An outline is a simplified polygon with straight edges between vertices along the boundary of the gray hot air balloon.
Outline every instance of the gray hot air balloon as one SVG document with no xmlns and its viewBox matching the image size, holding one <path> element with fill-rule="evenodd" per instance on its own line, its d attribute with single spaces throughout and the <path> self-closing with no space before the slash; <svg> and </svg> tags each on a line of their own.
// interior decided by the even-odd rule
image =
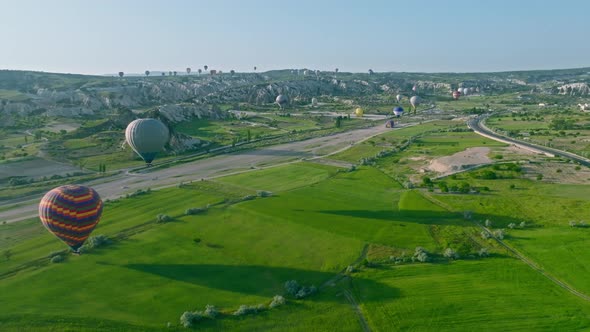
<svg viewBox="0 0 590 332">
<path fill-rule="evenodd" d="M 288 101 L 287 97 L 281 94 L 277 96 L 275 102 L 279 105 L 282 110 L 285 105 L 286 105 Z"/>
<path fill-rule="evenodd" d="M 191 68 L 189 67 L 186 68 L 187 75 L 190 75 L 191 71 Z"/>
<path fill-rule="evenodd" d="M 398 103 L 402 100 L 403 96 L 401 94 L 397 94 L 399 95 L 396 95 L 396 99 Z"/>
<path fill-rule="evenodd" d="M 469 93 L 469 89 L 467 88 L 463 88 L 462 92 L 463 94 L 464 95 L 470 94 Z"/>
<path fill-rule="evenodd" d="M 156 119 L 148 118 L 144 119 L 138 119 L 131 122 L 127 127 L 125 133 L 126 141 L 135 152 L 142 157 L 148 166 L 151 164 L 158 152 L 162 150 L 169 138 L 169 130 L 162 122 Z"/>
<path fill-rule="evenodd" d="M 149 76 L 150 75 L 150 71 L 148 70 L 146 70 L 145 73 L 146 76 Z"/>
<path fill-rule="evenodd" d="M 414 96 L 410 98 L 410 103 L 413 109 L 414 109 L 414 113 L 416 113 L 416 109 L 417 107 L 421 102 L 420 97 L 416 96 Z"/>
</svg>

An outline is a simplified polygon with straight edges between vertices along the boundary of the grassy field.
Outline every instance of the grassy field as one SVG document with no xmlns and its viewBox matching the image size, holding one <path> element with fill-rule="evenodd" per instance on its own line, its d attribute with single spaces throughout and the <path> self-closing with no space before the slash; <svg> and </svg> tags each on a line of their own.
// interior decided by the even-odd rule
<svg viewBox="0 0 590 332">
<path fill-rule="evenodd" d="M 398 145 L 409 138 L 423 133 L 406 150 L 378 160 L 374 166 L 360 166 L 354 172 L 312 163 L 302 162 L 159 190 L 106 203 L 104 215 L 94 234 L 105 234 L 115 241 L 112 245 L 77 256 L 68 255 L 64 263 L 49 264 L 49 254 L 65 248 L 35 220 L 0 226 L 0 252 L 11 252 L 10 260 L 0 256 L 0 325 L 3 331 L 36 330 L 92 331 L 96 330 L 159 331 L 171 323 L 170 330 L 185 330 L 179 324 L 179 317 L 186 310 L 203 310 L 208 303 L 221 309 L 221 318 L 199 322 L 198 330 L 297 331 L 361 331 L 358 315 L 346 294 L 352 294 L 373 331 L 405 330 L 420 331 L 521 330 L 548 331 L 590 329 L 590 304 L 568 293 L 508 253 L 492 239 L 482 239 L 477 221 L 491 219 L 493 229 L 506 229 L 506 242 L 557 277 L 588 295 L 590 287 L 586 280 L 590 264 L 588 227 L 569 227 L 568 220 L 583 220 L 590 206 L 590 189 L 582 185 L 560 185 L 525 179 L 518 172 L 496 171 L 507 178 L 486 181 L 476 176 L 487 168 L 441 179 L 449 185 L 467 182 L 472 186 L 490 189 L 477 194 L 440 193 L 438 189 L 405 189 L 398 179 L 398 174 L 420 175 L 409 159 L 415 156 L 437 157 L 452 154 L 477 145 L 498 148 L 504 146 L 468 132 L 438 132 L 458 123 L 453 121 L 441 121 L 384 133 L 379 136 L 339 154 L 333 158 L 353 162 Z M 284 282 L 294 279 L 305 285 L 321 286 L 321 292 L 303 300 L 287 296 L 287 305 L 250 316 L 236 317 L 231 314 L 241 305 L 268 305 L 275 294 L 285 294 Z M 393 256 L 411 257 L 418 245 L 429 252 L 430 263 L 407 261 L 395 263 Z M 449 247 L 461 253 L 461 260 L 450 260 L 441 254 Z M 155 223 L 157 213 L 173 216 L 172 222 Z M 206 212 L 189 216 L 184 213 L 187 208 L 206 208 Z M 527 222 L 523 229 L 508 229 L 509 223 Z M 483 248 L 490 250 L 490 258 L 479 258 L 477 253 Z M 271 197 L 257 197 L 258 191 L 271 191 Z M 463 211 L 473 211 L 473 219 L 465 220 Z M 350 265 L 357 267 L 355 273 L 342 273 Z M 73 142 L 71 147 L 84 146 L 85 142 Z"/>
</svg>

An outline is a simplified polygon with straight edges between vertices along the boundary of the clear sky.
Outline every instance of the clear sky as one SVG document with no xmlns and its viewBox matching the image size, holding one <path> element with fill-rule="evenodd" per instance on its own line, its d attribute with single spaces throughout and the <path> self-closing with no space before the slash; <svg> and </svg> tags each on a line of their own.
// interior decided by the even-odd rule
<svg viewBox="0 0 590 332">
<path fill-rule="evenodd" d="M 183 70 L 188 66 L 196 70 L 204 65 L 221 70 L 251 71 L 255 65 L 261 70 L 305 67 L 330 71 L 337 67 L 342 71 L 411 71 L 428 72 L 457 71 L 461 72 L 590 67 L 590 0 L 558 0 L 465 0 L 461 1 L 431 0 L 356 0 L 161 0 L 0 0 L 0 69 L 20 69 L 76 73 L 99 74 L 119 72 L 141 73 L 145 70 Z"/>
</svg>

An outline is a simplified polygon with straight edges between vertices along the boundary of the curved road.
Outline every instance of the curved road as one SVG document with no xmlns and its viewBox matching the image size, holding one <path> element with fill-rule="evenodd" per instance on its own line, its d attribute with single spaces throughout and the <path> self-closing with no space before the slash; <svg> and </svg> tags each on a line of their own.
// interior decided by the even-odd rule
<svg viewBox="0 0 590 332">
<path fill-rule="evenodd" d="M 590 159 L 568 152 L 534 144 L 527 142 L 500 135 L 485 126 L 485 120 L 488 116 L 484 115 L 468 120 L 467 125 L 476 133 L 485 137 L 498 141 L 519 146 L 531 151 L 545 154 L 549 156 L 558 156 L 573 160 L 585 166 L 590 167 Z"/>
<path fill-rule="evenodd" d="M 150 188 L 154 189 L 173 186 L 181 182 L 197 181 L 206 178 L 211 178 L 263 168 L 325 157 L 348 148 L 363 141 L 392 129 L 381 125 L 373 127 L 353 130 L 328 136 L 264 147 L 257 149 L 237 152 L 195 161 L 168 168 L 155 170 L 148 173 L 127 173 L 104 179 L 85 183 L 92 186 L 100 194 L 103 199 L 112 199 L 137 190 Z M 0 204 L 0 208 L 7 207 L 7 209 L 0 211 L 0 221 L 13 222 L 37 216 L 38 203 L 42 195 L 38 195 L 36 198 L 13 205 L 7 204 Z M 414 125 L 407 123 L 393 129 Z"/>
</svg>

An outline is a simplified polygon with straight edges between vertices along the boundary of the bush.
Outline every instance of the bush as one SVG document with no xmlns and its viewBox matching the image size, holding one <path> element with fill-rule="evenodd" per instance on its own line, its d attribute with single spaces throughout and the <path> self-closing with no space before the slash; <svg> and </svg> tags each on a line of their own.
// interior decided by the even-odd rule
<svg viewBox="0 0 590 332">
<path fill-rule="evenodd" d="M 428 255 L 428 252 L 422 247 L 416 247 L 415 252 L 412 258 L 413 261 L 416 260 L 420 262 L 428 262 L 430 259 Z"/>
<path fill-rule="evenodd" d="M 64 256 L 60 255 L 56 255 L 54 256 L 50 259 L 51 263 L 59 263 L 64 261 Z"/>
<path fill-rule="evenodd" d="M 233 314 L 235 316 L 241 316 L 250 314 L 254 314 L 258 312 L 258 307 L 254 306 L 241 305 Z"/>
<path fill-rule="evenodd" d="M 269 306 L 271 308 L 276 308 L 276 307 L 284 305 L 286 303 L 286 299 L 283 296 L 279 295 L 275 295 L 273 298 L 273 299 Z"/>
<path fill-rule="evenodd" d="M 164 223 L 169 222 L 173 220 L 173 218 L 168 215 L 164 214 L 158 214 L 156 218 L 156 222 L 159 223 Z"/>
<path fill-rule="evenodd" d="M 457 259 L 460 257 L 458 253 L 454 250 L 452 248 L 448 248 L 444 251 L 443 256 L 450 259 Z"/>
<path fill-rule="evenodd" d="M 512 229 L 516 228 L 516 224 L 514 223 L 510 223 L 509 225 L 508 223 L 508 228 Z"/>
<path fill-rule="evenodd" d="M 216 318 L 219 314 L 219 312 L 215 306 L 213 305 L 208 305 L 210 304 L 206 305 L 206 308 L 204 312 L 204 316 L 208 317 L 212 319 Z"/>
<path fill-rule="evenodd" d="M 285 283 L 285 289 L 287 293 L 293 296 L 295 296 L 301 287 L 296 280 L 290 280 Z"/>
<path fill-rule="evenodd" d="M 257 191 L 257 196 L 260 197 L 270 197 L 274 194 L 273 193 L 269 191 L 268 191 L 261 190 Z"/>
<path fill-rule="evenodd" d="M 525 223 L 524 221 L 520 223 L 519 226 L 521 228 L 526 228 L 526 221 Z"/>
<path fill-rule="evenodd" d="M 499 229 L 499 230 L 494 231 L 494 235 L 497 239 L 502 240 L 504 239 L 505 233 L 503 229 Z"/>
<path fill-rule="evenodd" d="M 181 325 L 182 325 L 187 328 L 193 327 L 195 324 L 204 318 L 202 312 L 192 312 L 186 311 L 181 315 L 180 320 Z"/>
<path fill-rule="evenodd" d="M 486 240 L 484 239 L 489 239 L 490 237 L 490 233 L 487 231 L 485 230 L 480 233 L 482 238 L 482 239 Z"/>
<path fill-rule="evenodd" d="M 317 292 L 317 288 L 313 285 L 309 287 L 303 287 L 299 290 L 295 296 L 297 299 L 302 299 L 306 297 L 314 294 Z"/>
<path fill-rule="evenodd" d="M 488 228 L 492 227 L 492 221 L 491 221 L 488 219 L 486 219 L 484 224 L 486 228 L 487 227 Z"/>
<path fill-rule="evenodd" d="M 86 251 L 90 249 L 94 249 L 110 245 L 112 241 L 108 236 L 100 234 L 89 238 L 86 242 L 80 249 L 83 249 L 83 251 Z"/>
<path fill-rule="evenodd" d="M 355 267 L 353 265 L 349 265 L 349 267 L 348 265 L 345 271 L 347 273 L 354 273 L 355 271 Z"/>
<path fill-rule="evenodd" d="M 480 249 L 478 253 L 479 257 L 488 257 L 489 255 L 488 249 L 484 247 Z"/>
<path fill-rule="evenodd" d="M 208 209 L 205 207 L 201 207 L 199 208 L 190 208 L 185 210 L 185 215 L 194 215 L 203 213 L 207 211 Z"/>
</svg>

